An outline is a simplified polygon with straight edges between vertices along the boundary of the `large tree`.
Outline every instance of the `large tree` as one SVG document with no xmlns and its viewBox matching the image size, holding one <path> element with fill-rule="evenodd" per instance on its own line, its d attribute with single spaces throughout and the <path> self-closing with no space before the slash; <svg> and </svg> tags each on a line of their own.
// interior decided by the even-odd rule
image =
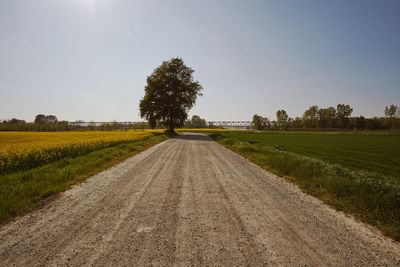
<svg viewBox="0 0 400 267">
<path fill-rule="evenodd" d="M 198 96 L 201 94 L 202 87 L 198 81 L 194 81 L 192 74 L 194 70 L 186 66 L 181 58 L 172 58 L 171 60 L 163 62 L 160 66 L 155 69 L 151 75 L 147 77 L 147 84 L 145 87 L 145 95 L 140 102 L 140 115 L 147 120 L 152 128 L 159 124 L 163 124 L 168 127 L 168 132 L 173 132 L 175 127 L 181 127 L 184 123 L 188 116 L 188 112 L 194 105 Z"/>
</svg>

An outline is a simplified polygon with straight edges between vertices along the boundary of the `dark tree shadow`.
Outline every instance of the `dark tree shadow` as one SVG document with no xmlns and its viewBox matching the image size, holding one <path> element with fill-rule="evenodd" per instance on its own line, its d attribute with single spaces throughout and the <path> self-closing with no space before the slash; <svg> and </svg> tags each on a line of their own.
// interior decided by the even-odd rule
<svg viewBox="0 0 400 267">
<path fill-rule="evenodd" d="M 177 135 L 175 138 L 182 140 L 189 141 L 202 141 L 213 142 L 213 141 L 209 136 L 198 134 L 190 133 L 186 133 L 182 135 Z"/>
</svg>

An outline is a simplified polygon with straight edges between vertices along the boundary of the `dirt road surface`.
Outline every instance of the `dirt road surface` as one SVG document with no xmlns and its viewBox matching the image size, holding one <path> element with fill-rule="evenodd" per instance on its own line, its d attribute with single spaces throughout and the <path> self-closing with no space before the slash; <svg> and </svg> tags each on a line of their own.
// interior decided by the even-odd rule
<svg viewBox="0 0 400 267">
<path fill-rule="evenodd" d="M 314 198 L 304 194 L 295 186 L 267 172 L 202 135 L 188 134 L 159 144 L 94 177 L 62 194 L 43 208 L 18 219 L 0 228 L 0 266 L 36 266 L 46 265 L 69 266 L 91 265 L 100 266 L 160 266 L 215 265 L 254 266 L 273 265 L 298 266 L 400 266 L 400 245 L 384 237 L 372 229 L 328 207 Z"/>
</svg>

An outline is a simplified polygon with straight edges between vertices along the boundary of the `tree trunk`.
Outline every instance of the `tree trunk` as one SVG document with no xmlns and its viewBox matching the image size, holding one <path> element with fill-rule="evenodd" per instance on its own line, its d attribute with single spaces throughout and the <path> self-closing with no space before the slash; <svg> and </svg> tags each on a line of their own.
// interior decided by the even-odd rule
<svg viewBox="0 0 400 267">
<path fill-rule="evenodd" d="M 168 133 L 173 134 L 174 134 L 174 126 L 173 122 L 170 122 L 168 127 L 168 131 L 167 129 Z"/>
</svg>

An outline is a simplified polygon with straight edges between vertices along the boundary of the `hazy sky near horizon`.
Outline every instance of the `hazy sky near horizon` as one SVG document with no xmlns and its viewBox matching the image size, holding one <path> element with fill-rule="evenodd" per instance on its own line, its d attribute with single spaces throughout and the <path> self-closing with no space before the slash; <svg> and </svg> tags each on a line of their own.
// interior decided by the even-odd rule
<svg viewBox="0 0 400 267">
<path fill-rule="evenodd" d="M 400 1 L 339 0 L 331 1 L 305 0 L 246 1 L 220 0 L 195 1 L 109 0 L 1 0 L 0 5 L 0 119 L 20 118 L 31 122 L 38 113 L 57 115 L 59 120 L 112 121 L 140 121 L 138 104 L 143 95 L 147 76 L 164 60 L 179 56 L 195 71 L 194 76 L 204 87 L 203 94 L 189 115 L 197 114 L 208 120 L 250 120 L 255 113 L 274 119 L 276 110 L 285 109 L 291 117 L 301 116 L 305 109 L 312 105 L 323 107 L 334 106 L 339 103 L 350 104 L 354 109 L 353 115 L 382 116 L 386 105 L 400 103 Z"/>
</svg>

